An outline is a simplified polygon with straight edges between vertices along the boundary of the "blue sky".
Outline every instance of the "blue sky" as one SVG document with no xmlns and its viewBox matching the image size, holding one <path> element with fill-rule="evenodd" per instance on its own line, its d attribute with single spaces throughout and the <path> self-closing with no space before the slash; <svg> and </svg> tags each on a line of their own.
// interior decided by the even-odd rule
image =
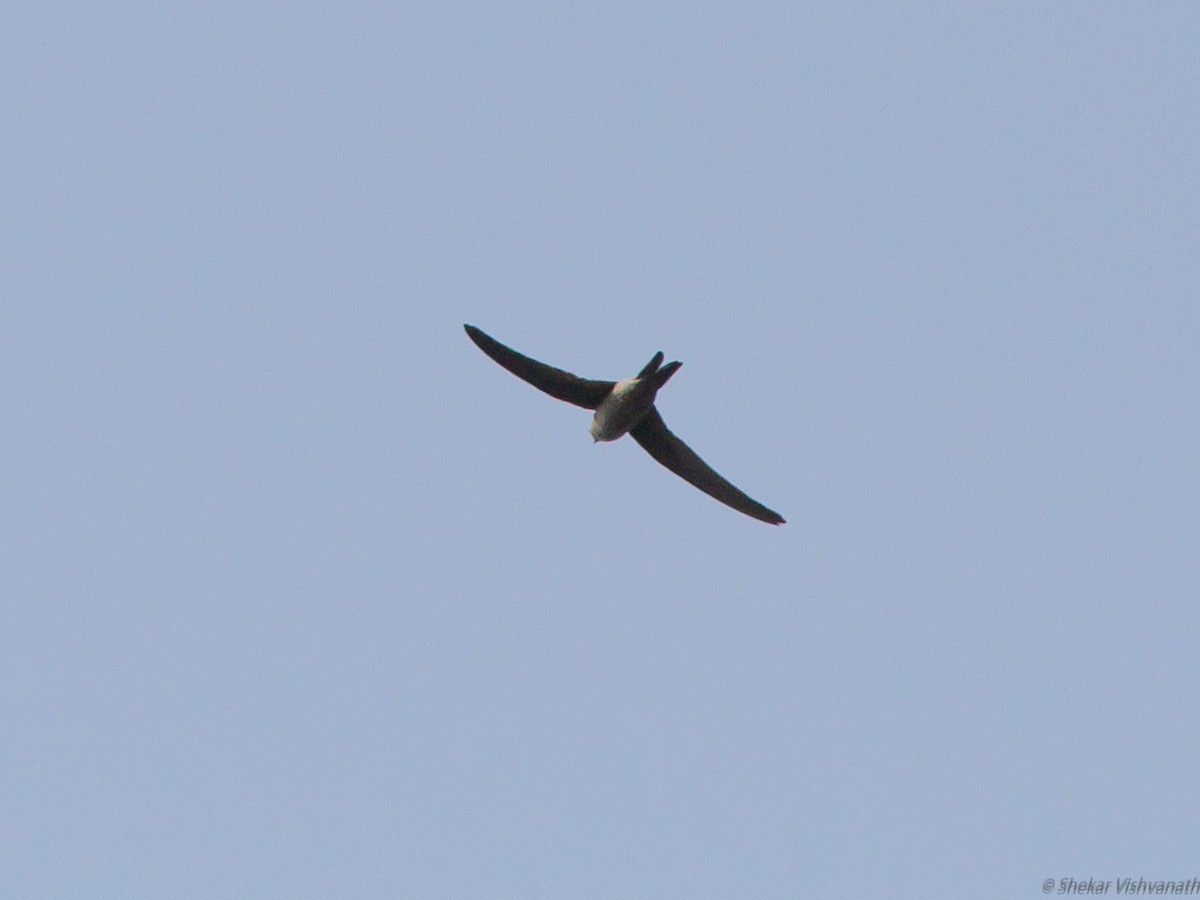
<svg viewBox="0 0 1200 900">
<path fill-rule="evenodd" d="M 1200 303 L 1200 16 L 1192 4 L 369 4 L 66 4 L 11 8 L 0 27 L 0 357 L 4 371 L 0 647 L 0 894 L 16 897 L 1040 896 L 1045 878 L 1196 877 L 1200 616 Z M 657 349 L 685 363 L 658 398 L 666 422 L 721 472 L 789 520 L 776 530 L 728 510 L 660 468 L 631 441 L 593 445 L 586 412 L 552 401 L 498 368 L 465 338 L 465 321 L 542 360 L 597 379 L 632 376 Z"/>
</svg>

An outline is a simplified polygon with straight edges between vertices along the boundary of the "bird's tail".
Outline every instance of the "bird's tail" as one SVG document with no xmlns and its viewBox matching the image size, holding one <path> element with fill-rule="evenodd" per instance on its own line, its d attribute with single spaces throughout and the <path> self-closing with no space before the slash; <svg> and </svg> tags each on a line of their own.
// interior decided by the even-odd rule
<svg viewBox="0 0 1200 900">
<path fill-rule="evenodd" d="M 656 390 L 660 389 L 682 365 L 682 362 L 677 361 L 673 361 L 663 366 L 656 371 L 653 376 Z"/>
<path fill-rule="evenodd" d="M 657 371 L 664 358 L 664 354 L 659 350 L 654 356 L 638 374 L 637 378 L 643 378 Z"/>
</svg>

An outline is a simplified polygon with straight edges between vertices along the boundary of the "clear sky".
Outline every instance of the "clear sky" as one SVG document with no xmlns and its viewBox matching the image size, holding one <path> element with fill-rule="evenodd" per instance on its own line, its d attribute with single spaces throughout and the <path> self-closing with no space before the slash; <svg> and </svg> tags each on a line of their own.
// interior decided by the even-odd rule
<svg viewBox="0 0 1200 900">
<path fill-rule="evenodd" d="M 433 4 L 78 3 L 18 3 L 0 16 L 0 510 L 0 896 L 19 898 L 573 897 L 1040 897 L 1043 880 L 1200 877 L 1200 414 L 1200 12 L 1194 3 Z M 535 357 L 593 378 L 630 377 L 659 349 L 685 364 L 658 398 L 666 423 L 740 487 L 789 519 L 776 529 L 726 509 L 657 465 L 631 440 L 593 445 L 585 412 L 547 398 L 494 365 L 462 333 L 464 321 Z"/>
</svg>

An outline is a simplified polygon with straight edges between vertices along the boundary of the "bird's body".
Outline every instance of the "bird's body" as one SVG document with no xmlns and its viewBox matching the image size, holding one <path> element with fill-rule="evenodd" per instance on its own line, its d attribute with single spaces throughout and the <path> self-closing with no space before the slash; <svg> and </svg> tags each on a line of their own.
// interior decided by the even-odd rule
<svg viewBox="0 0 1200 900">
<path fill-rule="evenodd" d="M 773 525 L 784 524 L 783 517 L 754 500 L 727 481 L 709 466 L 682 441 L 667 429 L 654 403 L 657 393 L 682 364 L 676 361 L 662 365 L 664 355 L 659 351 L 634 378 L 615 382 L 584 379 L 527 357 L 505 346 L 474 326 L 464 325 L 466 333 L 479 348 L 504 368 L 553 397 L 595 411 L 589 431 L 594 441 L 614 441 L 628 433 L 660 463 L 712 497 L 747 515 Z"/>
<path fill-rule="evenodd" d="M 654 391 L 650 390 L 651 386 L 646 380 L 635 378 L 618 382 L 596 409 L 589 431 L 594 441 L 614 441 L 623 436 L 638 423 L 648 410 L 654 399 Z"/>
</svg>

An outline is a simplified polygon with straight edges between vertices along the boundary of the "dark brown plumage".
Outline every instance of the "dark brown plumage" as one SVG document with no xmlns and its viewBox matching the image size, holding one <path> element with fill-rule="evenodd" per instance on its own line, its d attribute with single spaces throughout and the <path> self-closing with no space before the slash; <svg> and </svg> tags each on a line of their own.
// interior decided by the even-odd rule
<svg viewBox="0 0 1200 900">
<path fill-rule="evenodd" d="M 614 440 L 627 431 L 655 460 L 710 496 L 740 512 L 773 525 L 784 524 L 784 517 L 751 498 L 720 475 L 668 429 L 653 402 L 655 395 L 681 364 L 675 361 L 662 366 L 663 354 L 659 351 L 634 379 L 621 382 L 589 380 L 534 360 L 502 344 L 472 325 L 464 325 L 467 334 L 482 351 L 511 373 L 555 398 L 596 412 L 591 430 L 596 440 Z"/>
</svg>

